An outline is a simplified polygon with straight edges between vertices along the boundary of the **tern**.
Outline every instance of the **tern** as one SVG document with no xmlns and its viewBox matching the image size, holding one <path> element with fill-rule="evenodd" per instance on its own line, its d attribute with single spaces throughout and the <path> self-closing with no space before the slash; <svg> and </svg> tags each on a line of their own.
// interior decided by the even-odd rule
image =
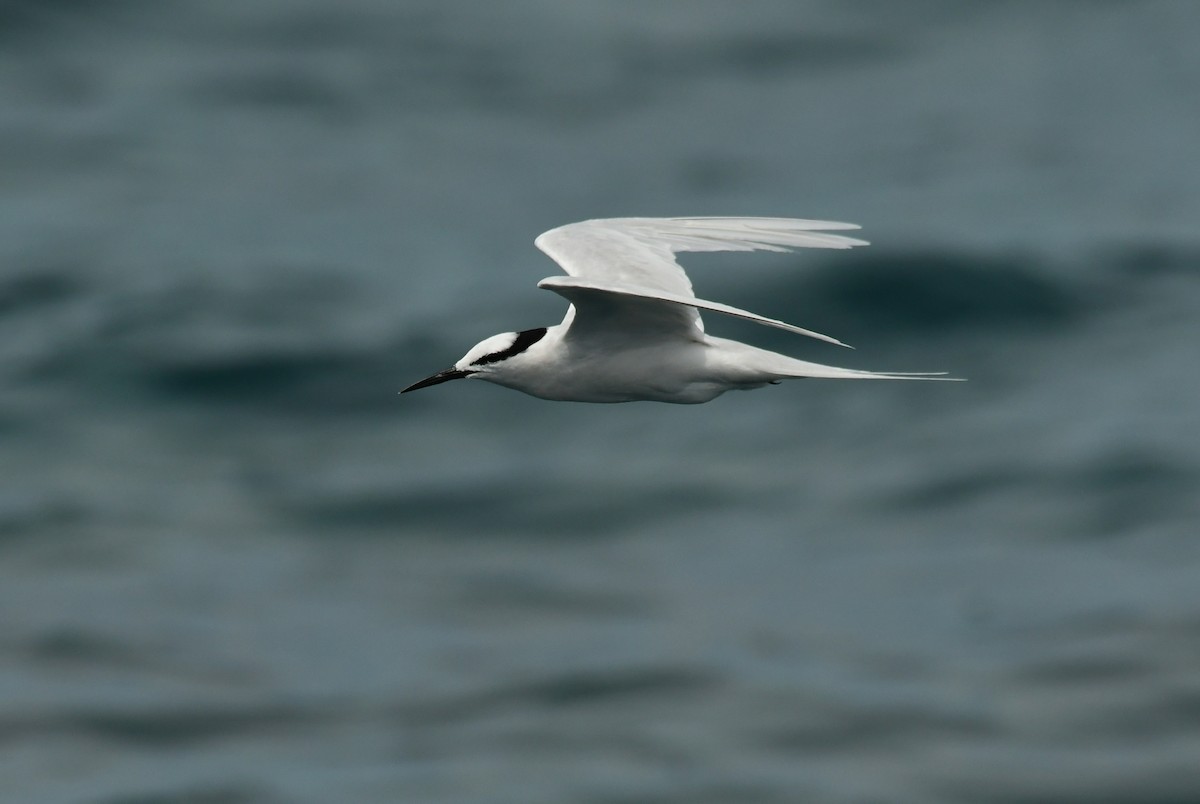
<svg viewBox="0 0 1200 804">
<path fill-rule="evenodd" d="M 473 346 L 454 366 L 404 388 L 402 394 L 457 379 L 480 379 L 549 400 L 607 403 L 645 401 L 690 404 L 707 402 L 729 390 L 753 389 L 795 378 L 894 379 L 948 380 L 944 372 L 924 373 L 875 372 L 818 364 L 705 333 L 699 310 L 733 316 L 841 346 L 848 346 L 835 338 L 720 303 L 697 298 L 675 255 L 681 252 L 752 251 L 788 252 L 796 248 L 848 249 L 868 242 L 834 232 L 861 228 L 853 224 L 826 221 L 759 217 L 601 218 L 564 225 L 541 234 L 534 243 L 568 274 L 543 278 L 537 286 L 555 292 L 570 303 L 560 325 L 496 334 Z"/>
</svg>

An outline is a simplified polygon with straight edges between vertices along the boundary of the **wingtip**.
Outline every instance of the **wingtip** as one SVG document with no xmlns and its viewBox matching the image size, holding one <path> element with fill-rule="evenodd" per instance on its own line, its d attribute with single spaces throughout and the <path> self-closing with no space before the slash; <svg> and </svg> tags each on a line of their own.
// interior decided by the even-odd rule
<svg viewBox="0 0 1200 804">
<path fill-rule="evenodd" d="M 896 379 L 926 380 L 933 381 L 967 382 L 967 378 L 945 376 L 947 372 L 892 372 L 888 375 Z"/>
<path fill-rule="evenodd" d="M 772 325 L 783 324 L 782 328 L 788 331 L 807 336 L 830 344 L 849 349 L 854 350 L 855 347 L 831 336 L 802 328 L 783 322 L 772 322 Z"/>
</svg>

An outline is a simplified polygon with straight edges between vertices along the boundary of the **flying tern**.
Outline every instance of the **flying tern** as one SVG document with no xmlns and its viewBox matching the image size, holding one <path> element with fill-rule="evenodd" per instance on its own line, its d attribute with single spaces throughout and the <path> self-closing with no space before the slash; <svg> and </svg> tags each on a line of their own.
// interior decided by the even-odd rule
<svg viewBox="0 0 1200 804">
<path fill-rule="evenodd" d="M 562 324 L 494 335 L 473 346 L 454 366 L 404 388 L 405 393 L 456 379 L 481 379 L 549 400 L 611 403 L 643 400 L 687 404 L 704 403 L 729 390 L 748 390 L 794 378 L 896 379 L 953 379 L 938 373 L 871 372 L 809 362 L 705 333 L 699 310 L 732 316 L 843 346 L 847 345 L 832 337 L 720 303 L 696 298 L 689 277 L 674 259 L 678 252 L 755 251 L 787 252 L 797 248 L 848 249 L 868 242 L 834 232 L 859 229 L 858 225 L 827 221 L 754 217 L 596 219 L 561 226 L 539 235 L 534 244 L 559 264 L 567 275 L 544 278 L 537 286 L 562 295 L 570 304 Z"/>
</svg>

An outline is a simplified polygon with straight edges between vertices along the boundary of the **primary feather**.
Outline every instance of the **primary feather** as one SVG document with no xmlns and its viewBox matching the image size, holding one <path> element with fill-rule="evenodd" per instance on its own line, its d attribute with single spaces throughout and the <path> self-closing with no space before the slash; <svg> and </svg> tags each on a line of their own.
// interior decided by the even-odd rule
<svg viewBox="0 0 1200 804">
<path fill-rule="evenodd" d="M 578 327 L 578 307 L 604 307 L 600 293 L 653 300 L 662 304 L 661 323 L 673 321 L 681 328 L 704 329 L 697 308 L 734 316 L 846 347 L 838 339 L 727 305 L 696 298 L 690 280 L 675 258 L 676 252 L 759 251 L 787 252 L 795 248 L 848 248 L 866 245 L 868 241 L 828 232 L 859 229 L 858 225 L 827 221 L 758 217 L 700 217 L 696 218 L 620 218 L 583 221 L 548 230 L 535 240 L 535 245 L 557 262 L 570 277 L 549 277 L 538 284 L 564 296 L 573 304 L 563 323 Z M 610 320 L 618 302 L 614 299 L 607 303 Z M 642 310 L 639 319 L 646 321 L 646 310 Z"/>
<path fill-rule="evenodd" d="M 760 217 L 695 217 L 691 218 L 620 218 L 588 220 L 551 229 L 536 238 L 535 245 L 559 264 L 568 275 L 614 282 L 625 282 L 638 287 L 681 295 L 692 295 L 692 284 L 673 256 L 679 252 L 704 252 L 765 250 L 779 252 L 799 248 L 847 248 L 869 244 L 864 240 L 825 232 L 832 230 L 855 230 L 861 228 L 854 224 L 825 221 Z"/>
</svg>

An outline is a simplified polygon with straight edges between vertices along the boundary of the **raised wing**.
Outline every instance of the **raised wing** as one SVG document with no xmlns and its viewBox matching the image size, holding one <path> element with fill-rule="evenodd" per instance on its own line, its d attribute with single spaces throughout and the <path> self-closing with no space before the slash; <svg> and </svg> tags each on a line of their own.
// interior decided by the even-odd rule
<svg viewBox="0 0 1200 804">
<path fill-rule="evenodd" d="M 697 309 L 723 313 L 846 347 L 834 338 L 720 303 L 696 299 L 688 276 L 674 259 L 678 252 L 763 250 L 781 252 L 806 247 L 843 249 L 868 244 L 863 240 L 828 232 L 858 229 L 857 225 L 837 222 L 779 218 L 706 217 L 702 218 L 624 218 L 591 220 L 559 227 L 539 235 L 534 244 L 558 263 L 569 276 L 544 278 L 538 286 L 560 293 L 572 303 L 565 322 L 581 335 L 585 329 L 598 333 L 601 318 L 607 327 L 621 326 L 661 332 L 672 329 L 688 335 L 691 331 L 704 332 Z M 576 308 L 583 306 L 590 322 L 576 320 Z"/>
<path fill-rule="evenodd" d="M 846 248 L 868 244 L 862 240 L 827 232 L 858 229 L 858 225 L 834 222 L 780 218 L 701 217 L 697 218 L 621 218 L 592 220 L 569 224 L 545 232 L 535 240 L 535 245 L 559 264 L 568 275 L 613 284 L 628 284 L 634 287 L 685 296 L 692 295 L 692 284 L 673 256 L 680 252 L 747 251 L 762 250 L 784 252 L 797 248 Z"/>
<path fill-rule="evenodd" d="M 840 346 L 849 346 L 832 337 L 720 303 L 699 299 L 690 294 L 678 294 L 621 284 L 613 284 L 572 276 L 553 276 L 540 281 L 537 287 L 551 290 L 565 297 L 578 312 L 577 316 L 568 315 L 572 330 L 590 329 L 594 326 L 603 327 L 611 331 L 616 323 L 611 319 L 621 317 L 620 327 L 636 329 L 640 332 L 661 334 L 674 330 L 695 330 L 697 335 L 701 332 L 696 309 L 710 310 L 825 341 Z"/>
</svg>

